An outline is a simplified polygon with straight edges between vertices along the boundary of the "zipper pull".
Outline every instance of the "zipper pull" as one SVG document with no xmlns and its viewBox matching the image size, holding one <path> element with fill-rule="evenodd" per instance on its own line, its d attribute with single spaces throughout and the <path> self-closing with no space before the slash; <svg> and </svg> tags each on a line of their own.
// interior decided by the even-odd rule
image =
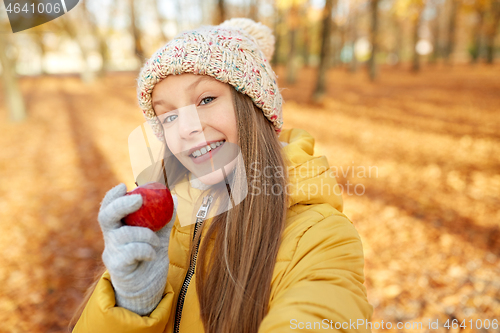
<svg viewBox="0 0 500 333">
<path fill-rule="evenodd" d="M 213 199 L 212 195 L 208 195 L 203 198 L 203 202 L 198 211 L 196 217 L 197 218 L 205 219 L 208 213 L 208 211 L 213 200 Z"/>
</svg>

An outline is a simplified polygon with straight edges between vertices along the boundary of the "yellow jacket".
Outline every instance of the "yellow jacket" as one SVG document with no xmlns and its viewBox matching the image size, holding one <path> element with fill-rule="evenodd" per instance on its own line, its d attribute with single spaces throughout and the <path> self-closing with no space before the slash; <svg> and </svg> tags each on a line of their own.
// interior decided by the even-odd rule
<svg viewBox="0 0 500 333">
<path fill-rule="evenodd" d="M 260 327 L 258 332 L 322 331 L 367 332 L 366 323 L 371 320 L 373 309 L 368 302 L 364 282 L 364 262 L 362 246 L 359 236 L 351 222 L 342 212 L 342 198 L 333 173 L 325 156 L 313 156 L 314 138 L 304 130 L 298 129 L 282 130 L 279 140 L 288 144 L 282 148 L 292 164 L 288 174 L 290 183 L 287 191 L 292 195 L 284 232 L 273 274 L 269 310 Z M 164 298 L 149 316 L 142 317 L 128 310 L 115 306 L 115 298 L 108 271 L 103 274 L 73 331 L 99 333 L 122 332 L 153 333 L 172 332 L 178 294 L 186 274 L 190 243 L 195 225 L 181 227 L 177 218 L 171 234 L 169 249 L 170 264 Z M 196 292 L 195 279 L 193 275 L 186 294 L 180 325 L 180 332 L 204 332 L 199 315 L 199 305 Z M 182 200 L 188 200 L 202 191 L 190 187 L 186 181 L 184 186 L 176 186 L 173 192 Z"/>
</svg>

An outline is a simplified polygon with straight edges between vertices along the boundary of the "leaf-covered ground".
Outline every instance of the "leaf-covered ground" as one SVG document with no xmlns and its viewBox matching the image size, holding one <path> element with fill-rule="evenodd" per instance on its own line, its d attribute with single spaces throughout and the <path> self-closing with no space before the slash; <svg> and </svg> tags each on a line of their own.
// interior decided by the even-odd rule
<svg viewBox="0 0 500 333">
<path fill-rule="evenodd" d="M 417 75 L 403 69 L 384 69 L 377 85 L 368 82 L 365 71 L 353 74 L 340 70 L 330 71 L 328 81 L 328 96 L 322 104 L 309 104 L 315 77 L 314 70 L 303 70 L 295 84 L 284 83 L 285 73 L 279 69 L 280 82 L 286 102 L 284 108 L 285 127 L 304 128 L 316 137 L 316 155 L 326 155 L 344 190 L 344 210 L 354 223 L 362 239 L 366 258 L 365 273 L 369 300 L 375 307 L 372 323 L 423 322 L 423 329 L 403 329 L 399 332 L 428 332 L 428 319 L 438 319 L 441 327 L 449 319 L 467 320 L 467 331 L 471 331 L 469 319 L 500 319 L 500 109 L 499 65 L 494 67 L 480 66 L 428 67 Z M 135 99 L 135 73 L 114 73 L 87 86 L 76 77 L 25 77 L 20 80 L 29 113 L 28 119 L 22 124 L 9 123 L 3 95 L 0 100 L 0 173 L 2 177 L 0 186 L 0 332 L 65 332 L 70 318 L 97 271 L 103 247 L 102 237 L 96 219 L 100 201 L 108 189 L 123 181 L 129 189 L 134 187 L 126 140 L 130 132 L 144 121 Z"/>
</svg>

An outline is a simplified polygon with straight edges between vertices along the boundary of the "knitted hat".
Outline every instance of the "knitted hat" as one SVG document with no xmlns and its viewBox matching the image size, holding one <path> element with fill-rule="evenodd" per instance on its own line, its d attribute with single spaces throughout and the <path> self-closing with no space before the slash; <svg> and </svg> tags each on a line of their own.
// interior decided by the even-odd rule
<svg viewBox="0 0 500 333">
<path fill-rule="evenodd" d="M 266 117 L 274 126 L 276 134 L 280 133 L 283 125 L 282 112 L 282 97 L 277 87 L 276 76 L 269 63 L 274 51 L 274 38 L 271 29 L 262 24 L 246 18 L 237 18 L 228 20 L 217 26 L 204 26 L 198 29 L 184 32 L 180 34 L 157 51 L 145 64 L 142 68 L 138 79 L 138 100 L 145 117 L 157 137 L 164 143 L 163 128 L 156 116 L 152 106 L 152 92 L 155 85 L 169 75 L 186 73 L 203 74 L 208 75 L 224 83 L 230 84 L 238 91 L 251 97 L 252 101 L 261 109 Z"/>
</svg>

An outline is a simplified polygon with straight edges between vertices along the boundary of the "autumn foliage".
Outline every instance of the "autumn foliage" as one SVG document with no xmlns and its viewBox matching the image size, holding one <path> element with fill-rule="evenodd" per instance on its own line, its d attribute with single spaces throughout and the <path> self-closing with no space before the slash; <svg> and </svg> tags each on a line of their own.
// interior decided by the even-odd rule
<svg viewBox="0 0 500 333">
<path fill-rule="evenodd" d="M 417 77 L 404 68 L 385 69 L 376 85 L 369 83 L 365 73 L 350 73 L 337 69 L 328 72 L 326 97 L 322 104 L 310 104 L 316 75 L 313 69 L 305 69 L 300 72 L 294 85 L 286 85 L 283 68 L 277 70 L 285 99 L 284 112 L 285 128 L 296 127 L 309 131 L 316 138 L 316 155 L 326 155 L 344 190 L 344 210 L 354 223 L 363 242 L 366 261 L 365 272 L 369 300 L 375 309 L 372 321 L 397 322 L 457 319 L 500 319 L 500 198 L 500 97 L 499 66 L 462 66 L 425 67 Z M 127 139 L 130 132 L 144 121 L 135 98 L 135 73 L 112 73 L 88 86 L 73 76 L 25 77 L 19 80 L 29 115 L 22 124 L 8 123 L 4 102 L 0 104 L 0 173 L 0 332 L 65 332 L 70 318 L 101 264 L 103 239 L 96 219 L 100 201 L 108 189 L 123 181 L 130 190 L 135 186 L 128 155 Z"/>
</svg>

